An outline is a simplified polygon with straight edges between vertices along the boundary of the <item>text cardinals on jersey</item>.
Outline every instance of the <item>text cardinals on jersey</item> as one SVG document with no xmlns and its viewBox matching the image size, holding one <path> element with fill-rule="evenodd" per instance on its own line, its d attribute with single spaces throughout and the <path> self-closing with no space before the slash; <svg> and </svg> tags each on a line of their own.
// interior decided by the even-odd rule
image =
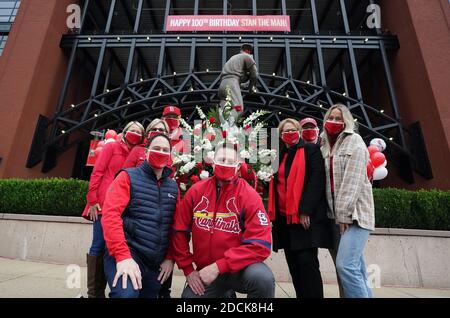
<svg viewBox="0 0 450 318">
<path fill-rule="evenodd" d="M 216 185 L 217 180 L 214 176 L 194 184 L 185 195 L 175 214 L 173 227 L 174 231 L 172 242 L 174 257 L 179 267 L 188 275 L 194 270 L 194 263 L 198 270 L 215 262 L 221 273 L 230 272 L 236 272 L 254 263 L 262 262 L 270 255 L 272 242 L 271 237 L 271 229 L 268 217 L 259 195 L 246 181 L 236 177 L 230 184 L 223 185 L 218 192 Z M 193 254 L 189 249 L 190 234 L 192 234 Z"/>
</svg>

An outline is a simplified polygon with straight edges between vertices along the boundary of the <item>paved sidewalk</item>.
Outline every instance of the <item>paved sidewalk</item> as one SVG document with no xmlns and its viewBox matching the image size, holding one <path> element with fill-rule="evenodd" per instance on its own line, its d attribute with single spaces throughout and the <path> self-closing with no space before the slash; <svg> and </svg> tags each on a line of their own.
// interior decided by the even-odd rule
<svg viewBox="0 0 450 318">
<path fill-rule="evenodd" d="M 74 277 L 72 269 L 66 265 L 62 265 L 24 261 L 0 258 L 0 298 L 69 298 L 78 297 L 81 295 L 86 296 L 86 267 L 79 268 L 81 273 L 80 288 L 76 286 L 73 288 L 67 288 L 67 281 L 72 282 L 76 284 L 76 279 L 70 279 Z M 383 287 L 374 290 L 374 294 L 378 298 L 450 298 L 450 289 L 431 289 L 417 288 Z M 276 288 L 276 298 L 287 298 L 296 297 L 292 283 L 284 282 L 278 282 Z M 180 297 L 185 281 L 183 276 L 174 276 L 172 292 L 172 296 L 176 298 Z M 337 285 L 326 284 L 324 287 L 325 298 L 332 298 L 338 297 L 338 290 Z"/>
</svg>

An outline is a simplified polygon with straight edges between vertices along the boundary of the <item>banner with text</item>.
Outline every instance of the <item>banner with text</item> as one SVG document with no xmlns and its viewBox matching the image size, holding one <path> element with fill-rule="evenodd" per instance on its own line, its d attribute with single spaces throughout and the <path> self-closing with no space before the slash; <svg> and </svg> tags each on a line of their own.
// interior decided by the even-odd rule
<svg viewBox="0 0 450 318">
<path fill-rule="evenodd" d="M 266 15 L 262 16 L 240 15 L 170 15 L 166 21 L 166 31 L 170 32 L 173 31 L 265 31 L 290 32 L 290 17 L 287 15 Z"/>
</svg>

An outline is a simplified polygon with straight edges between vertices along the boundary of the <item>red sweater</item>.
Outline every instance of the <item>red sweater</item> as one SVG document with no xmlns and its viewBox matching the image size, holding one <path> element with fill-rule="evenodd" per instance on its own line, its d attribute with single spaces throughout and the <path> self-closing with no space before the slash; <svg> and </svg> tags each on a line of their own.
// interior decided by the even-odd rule
<svg viewBox="0 0 450 318">
<path fill-rule="evenodd" d="M 277 184 L 277 196 L 278 194 L 277 203 L 277 207 L 279 211 L 280 214 L 285 215 L 286 215 L 286 194 L 287 190 L 286 187 L 287 183 L 287 179 L 285 177 L 285 168 L 287 157 L 287 153 L 282 160 L 280 166 L 279 165 Z"/>
<path fill-rule="evenodd" d="M 334 170 L 333 163 L 333 156 L 330 156 L 329 158 L 330 162 L 329 161 L 330 186 L 331 192 L 334 196 L 334 177 L 333 172 L 334 174 L 333 168 Z M 337 139 L 337 136 L 331 137 L 328 135 L 329 136 L 330 146 L 330 153 L 331 153 L 333 148 L 336 143 Z"/>
<path fill-rule="evenodd" d="M 126 209 L 130 200 L 130 180 L 129 175 L 125 172 L 121 172 L 113 182 L 109 188 L 103 208 L 103 215 L 101 220 L 105 241 L 110 255 L 118 262 L 132 257 L 128 246 L 126 242 L 123 226 L 122 214 Z M 169 249 L 166 256 L 166 259 L 172 259 L 170 248 Z"/>
<path fill-rule="evenodd" d="M 220 273 L 237 272 L 252 264 L 263 261 L 271 254 L 271 225 L 261 199 L 255 190 L 243 179 L 237 178 L 229 184 L 222 186 L 218 198 L 216 192 L 216 177 L 211 177 L 194 184 L 186 194 L 175 213 L 173 229 L 172 246 L 173 257 L 186 276 L 194 270 L 194 262 L 198 270 L 215 262 L 217 263 Z M 192 233 L 193 255 L 189 249 L 190 233 Z"/>
<path fill-rule="evenodd" d="M 83 217 L 87 218 L 88 207 L 97 203 L 102 207 L 105 199 L 107 189 L 115 177 L 122 167 L 130 151 L 127 145 L 123 141 L 118 142 L 110 142 L 105 145 L 100 155 L 97 159 L 92 173 L 90 179 L 88 192 L 86 196 L 87 201 L 87 205 L 82 215 Z M 102 214 L 101 210 L 98 214 Z"/>
</svg>

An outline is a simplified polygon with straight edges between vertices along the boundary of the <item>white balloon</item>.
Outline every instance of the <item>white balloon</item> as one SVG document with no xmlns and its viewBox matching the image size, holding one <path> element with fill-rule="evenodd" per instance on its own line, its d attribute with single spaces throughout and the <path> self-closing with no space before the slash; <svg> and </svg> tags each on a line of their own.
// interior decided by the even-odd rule
<svg viewBox="0 0 450 318">
<path fill-rule="evenodd" d="M 381 180 L 387 177 L 388 173 L 388 171 L 385 167 L 381 166 L 375 169 L 373 175 L 373 180 L 378 181 L 376 180 Z"/>
<path fill-rule="evenodd" d="M 381 166 L 382 167 L 386 167 L 387 165 L 387 160 L 385 160 Z"/>
<path fill-rule="evenodd" d="M 370 141 L 370 145 L 374 145 L 375 146 L 382 152 L 386 149 L 386 144 L 384 140 L 379 138 L 375 138 Z"/>
<path fill-rule="evenodd" d="M 117 141 L 113 138 L 108 138 L 110 139 L 105 140 L 105 144 L 112 142 L 113 142 Z"/>
</svg>

